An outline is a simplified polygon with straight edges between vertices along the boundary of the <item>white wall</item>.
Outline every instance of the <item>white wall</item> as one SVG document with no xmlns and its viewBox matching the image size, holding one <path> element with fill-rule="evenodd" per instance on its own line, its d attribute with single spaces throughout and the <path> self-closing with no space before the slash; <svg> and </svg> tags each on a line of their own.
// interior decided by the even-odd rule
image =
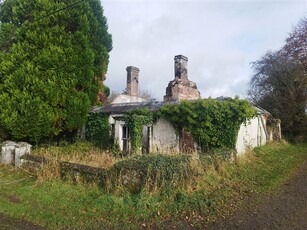
<svg viewBox="0 0 307 230">
<path fill-rule="evenodd" d="M 259 114 L 258 116 L 252 119 L 248 120 L 245 124 L 241 124 L 237 139 L 236 146 L 236 148 L 238 155 L 243 154 L 248 148 L 252 148 L 266 144 L 267 136 L 265 125 L 265 121 L 263 117 Z"/>
<path fill-rule="evenodd" d="M 168 153 L 175 152 L 179 152 L 179 137 L 176 133 L 174 128 L 170 122 L 164 119 L 160 119 L 153 125 L 150 140 L 150 152 Z"/>
<path fill-rule="evenodd" d="M 250 120 L 245 123 L 241 124 L 238 134 L 236 145 L 236 150 L 239 155 L 244 153 L 248 148 L 252 148 L 266 144 L 267 140 L 267 134 L 265 126 L 265 120 L 260 114 L 258 116 Z M 175 152 L 179 152 L 179 137 L 171 123 L 165 119 L 161 118 L 152 127 L 149 139 L 150 139 L 150 152 L 168 153 Z M 110 117 L 109 123 L 115 125 L 115 141 L 119 144 L 120 150 L 123 150 L 122 141 L 122 126 L 126 123 L 120 119 L 116 119 L 117 116 L 120 117 L 120 115 L 114 115 Z"/>
</svg>

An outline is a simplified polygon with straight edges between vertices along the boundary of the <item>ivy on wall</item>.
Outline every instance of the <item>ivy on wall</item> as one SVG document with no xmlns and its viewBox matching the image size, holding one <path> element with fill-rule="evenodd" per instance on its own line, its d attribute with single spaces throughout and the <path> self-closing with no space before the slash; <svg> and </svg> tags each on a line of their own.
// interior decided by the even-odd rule
<svg viewBox="0 0 307 230">
<path fill-rule="evenodd" d="M 103 149 L 105 149 L 109 148 L 112 144 L 112 142 L 110 132 L 109 116 L 108 114 L 96 113 L 90 113 L 87 118 L 86 129 L 85 135 L 87 140 L 91 141 L 92 142 L 97 146 Z"/>
<path fill-rule="evenodd" d="M 190 101 L 184 101 L 179 104 L 171 104 L 163 106 L 158 112 L 158 116 L 162 117 L 170 121 L 175 128 L 179 131 L 183 128 L 191 133 L 194 139 L 201 148 L 202 152 L 217 148 L 226 147 L 234 149 L 235 146 L 240 125 L 248 119 L 255 116 L 256 112 L 249 102 L 245 100 L 241 100 L 237 98 L 233 99 L 230 98 L 222 101 L 214 99 L 200 99 L 192 102 Z"/>
<path fill-rule="evenodd" d="M 179 104 L 168 104 L 156 111 L 150 111 L 144 108 L 130 111 L 125 115 L 124 119 L 130 131 L 130 136 L 131 150 L 133 154 L 140 154 L 141 150 L 143 133 L 143 126 L 152 124 L 160 118 L 164 118 L 172 123 L 175 129 L 179 132 L 183 129 L 190 132 L 203 153 L 213 149 L 224 148 L 228 148 L 235 149 L 238 132 L 241 124 L 256 115 L 256 111 L 247 100 L 233 99 L 229 98 L 221 101 L 214 99 L 201 99 L 194 101 L 184 101 Z M 110 127 L 107 114 L 93 113 L 88 116 L 86 138 L 102 148 L 109 148 L 113 145 L 110 135 Z"/>
<path fill-rule="evenodd" d="M 153 122 L 153 112 L 152 112 L 147 109 L 136 109 L 138 110 L 129 111 L 127 115 L 125 117 L 125 121 L 130 131 L 130 137 L 131 149 L 132 153 L 139 154 L 141 153 L 142 140 L 143 134 L 143 126 L 145 125 L 152 124 Z"/>
</svg>

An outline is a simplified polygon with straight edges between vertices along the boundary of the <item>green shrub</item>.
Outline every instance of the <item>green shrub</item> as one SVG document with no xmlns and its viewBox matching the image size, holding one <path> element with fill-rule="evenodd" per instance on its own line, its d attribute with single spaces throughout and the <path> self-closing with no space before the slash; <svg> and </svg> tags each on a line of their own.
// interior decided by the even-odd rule
<svg viewBox="0 0 307 230">
<path fill-rule="evenodd" d="M 90 141 L 100 148 L 105 149 L 110 148 L 112 142 L 110 132 L 109 117 L 107 114 L 97 113 L 90 113 L 87 118 L 86 129 L 86 139 Z"/>
<path fill-rule="evenodd" d="M 180 189 L 186 187 L 192 183 L 195 178 L 203 172 L 200 162 L 188 155 L 172 156 L 157 154 L 159 155 L 151 155 L 135 156 L 117 163 L 110 169 L 108 177 L 111 183 L 110 182 L 111 189 L 121 186 L 126 187 L 131 193 L 138 193 L 143 189 L 144 189 L 150 192 L 156 191 L 165 192 L 175 189 Z"/>
</svg>

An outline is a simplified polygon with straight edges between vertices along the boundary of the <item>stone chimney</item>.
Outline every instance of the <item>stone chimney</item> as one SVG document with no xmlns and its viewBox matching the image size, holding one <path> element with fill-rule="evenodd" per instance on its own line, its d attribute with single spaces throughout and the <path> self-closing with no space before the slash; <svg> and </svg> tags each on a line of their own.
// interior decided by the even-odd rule
<svg viewBox="0 0 307 230">
<path fill-rule="evenodd" d="M 188 79 L 187 67 L 188 63 L 188 58 L 182 55 L 178 55 L 174 57 L 175 63 L 174 62 L 175 72 L 175 79 L 179 79 L 186 80 Z"/>
<path fill-rule="evenodd" d="M 138 96 L 138 83 L 139 71 L 140 71 L 137 67 L 129 66 L 126 68 L 127 72 L 127 94 L 131 96 Z"/>
<path fill-rule="evenodd" d="M 187 70 L 188 58 L 182 55 L 178 55 L 174 57 L 175 63 L 174 65 L 175 69 L 175 79 L 171 81 L 170 81 L 166 89 L 166 94 L 164 97 L 164 101 L 166 102 L 170 102 L 174 101 L 179 102 L 183 100 L 195 100 L 200 98 L 200 93 L 197 89 L 197 88 L 196 84 L 188 79 L 188 74 Z"/>
</svg>

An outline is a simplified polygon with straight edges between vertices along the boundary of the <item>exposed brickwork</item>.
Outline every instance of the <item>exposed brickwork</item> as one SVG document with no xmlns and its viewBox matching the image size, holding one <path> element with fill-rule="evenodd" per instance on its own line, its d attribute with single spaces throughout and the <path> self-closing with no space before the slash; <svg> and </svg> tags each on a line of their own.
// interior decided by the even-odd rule
<svg viewBox="0 0 307 230">
<path fill-rule="evenodd" d="M 140 71 L 137 67 L 129 66 L 126 68 L 127 72 L 127 94 L 130 96 L 138 96 L 138 89 L 139 75 L 139 71 Z"/>
<path fill-rule="evenodd" d="M 164 97 L 164 101 L 171 101 L 192 100 L 199 99 L 200 97 L 200 93 L 197 89 L 197 87 L 195 83 L 189 80 L 188 79 L 188 71 L 187 66 L 188 62 L 188 58 L 182 55 L 178 55 L 174 57 L 175 63 L 175 79 L 169 82 L 169 83 L 166 89 L 166 94 Z"/>
</svg>

